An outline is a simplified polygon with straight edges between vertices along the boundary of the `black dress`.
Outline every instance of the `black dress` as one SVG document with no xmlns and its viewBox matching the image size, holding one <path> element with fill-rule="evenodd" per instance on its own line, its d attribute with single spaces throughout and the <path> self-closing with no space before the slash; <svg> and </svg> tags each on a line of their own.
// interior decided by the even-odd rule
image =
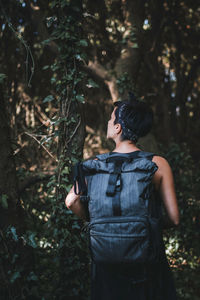
<svg viewBox="0 0 200 300">
<path fill-rule="evenodd" d="M 125 265 L 112 265 L 107 264 L 105 265 L 92 263 L 91 299 L 94 300 L 175 300 L 177 299 L 174 285 L 171 272 L 165 255 L 163 252 L 163 257 L 159 264 L 143 267 L 134 265 L 123 266 Z"/>
<path fill-rule="evenodd" d="M 166 257 L 164 244 L 163 242 L 161 247 L 159 263 L 147 266 L 124 264 L 119 265 L 107 264 L 97 264 L 92 261 L 91 278 L 91 300 L 176 300 L 177 298 L 171 271 Z M 158 217 L 162 214 L 161 209 L 161 202 L 157 194 L 155 194 L 156 201 L 153 208 L 153 215 Z"/>
</svg>

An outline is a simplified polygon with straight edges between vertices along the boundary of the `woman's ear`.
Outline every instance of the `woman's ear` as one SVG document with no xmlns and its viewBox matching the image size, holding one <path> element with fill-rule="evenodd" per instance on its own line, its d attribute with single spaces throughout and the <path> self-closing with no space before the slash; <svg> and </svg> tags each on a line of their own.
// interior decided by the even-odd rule
<svg viewBox="0 0 200 300">
<path fill-rule="evenodd" d="M 116 123 L 118 124 L 115 124 L 115 130 L 118 135 L 122 130 L 121 124 L 120 123 Z"/>
</svg>

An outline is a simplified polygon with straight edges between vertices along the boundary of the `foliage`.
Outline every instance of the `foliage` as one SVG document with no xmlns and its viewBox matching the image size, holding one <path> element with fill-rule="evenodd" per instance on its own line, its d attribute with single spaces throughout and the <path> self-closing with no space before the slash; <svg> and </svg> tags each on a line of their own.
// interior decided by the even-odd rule
<svg viewBox="0 0 200 300">
<path fill-rule="evenodd" d="M 200 213 L 200 188 L 199 184 L 200 178 L 200 172 L 199 163 L 195 162 L 189 153 L 188 148 L 185 143 L 182 145 L 172 144 L 168 151 L 166 156 L 172 167 L 175 179 L 175 183 L 181 218 L 180 224 L 176 230 L 170 230 L 165 233 L 165 239 L 167 250 L 166 252 L 172 267 L 176 281 L 177 289 L 180 299 L 199 299 L 200 296 L 198 287 L 199 285 L 200 267 L 199 269 L 200 257 L 199 255 L 200 251 L 199 239 L 200 237 L 199 233 L 200 225 L 199 219 Z"/>
<path fill-rule="evenodd" d="M 130 0 L 100 1 L 99 6 L 95 5 L 93 1 L 87 0 L 85 5 L 87 9 L 86 27 L 88 38 L 88 58 L 91 63 L 88 67 L 95 73 L 94 80 L 104 80 L 105 85 L 104 89 L 108 88 L 114 101 L 121 97 L 126 97 L 126 86 L 130 90 L 139 90 L 139 96 L 146 99 L 154 108 L 156 112 L 155 124 L 156 132 L 159 141 L 166 145 L 172 141 L 185 142 L 190 141 L 191 151 L 198 156 L 197 149 L 199 145 L 198 139 L 199 117 L 199 103 L 198 99 L 199 91 L 199 45 L 195 42 L 198 38 L 198 29 L 199 16 L 197 12 L 197 3 L 193 1 L 184 1 L 180 2 L 172 1 L 159 2 L 155 1 L 134 1 Z M 117 81 L 118 88 L 111 89 Z M 99 90 L 91 96 L 98 97 Z M 106 102 L 109 97 L 104 95 Z"/>
<path fill-rule="evenodd" d="M 127 72 L 123 73 L 119 78 L 118 76 L 117 82 L 118 90 L 120 95 L 124 95 L 126 91 L 132 91 L 133 89 L 133 82 L 132 82 L 130 77 L 128 73 Z"/>
<path fill-rule="evenodd" d="M 157 141 L 167 144 L 170 140 L 178 141 L 178 145 L 171 145 L 167 156 L 174 170 L 176 185 L 182 217 L 181 224 L 177 230 L 166 232 L 165 239 L 168 255 L 176 280 L 180 299 L 197 299 L 199 295 L 197 279 L 199 275 L 199 187 L 200 173 L 194 158 L 199 156 L 199 105 L 198 98 L 199 62 L 198 25 L 199 19 L 196 1 L 166 2 L 121 0 L 96 2 L 92 0 L 62 0 L 58 1 L 30 0 L 11 1 L 0 0 L 1 7 L 0 16 L 1 27 L 0 84 L 4 89 L 5 105 L 9 116 L 8 121 L 11 131 L 11 137 L 9 141 L 12 145 L 15 160 L 19 189 L 16 193 L 21 195 L 15 211 L 5 190 L 0 197 L 0 208 L 6 217 L 14 217 L 7 228 L 2 227 L 0 231 L 0 290 L 2 299 L 87 299 L 89 294 L 89 275 L 90 261 L 88 255 L 86 234 L 81 229 L 84 224 L 68 211 L 64 205 L 64 197 L 71 187 L 72 178 L 71 171 L 72 165 L 82 158 L 83 143 L 85 135 L 83 117 L 85 113 L 88 134 L 87 142 L 94 154 L 94 148 L 101 146 L 100 152 L 113 148 L 105 141 L 105 121 L 111 110 L 110 98 L 114 99 L 126 96 L 126 91 L 136 89 L 140 97 L 148 100 L 155 110 L 155 131 Z M 19 186 L 34 175 L 44 178 L 21 190 Z M 46 172 L 48 176 L 47 183 L 45 178 Z"/>
<path fill-rule="evenodd" d="M 75 217 L 69 213 L 63 205 L 59 205 L 60 210 L 58 215 L 58 206 L 55 195 L 52 191 L 47 198 L 48 188 L 44 185 L 40 183 L 37 187 L 37 194 L 34 189 L 30 189 L 24 194 L 22 199 L 26 215 L 26 229 L 21 235 L 16 228 L 12 226 L 1 232 L 1 243 L 4 247 L 0 249 L 1 257 L 1 264 L 7 272 L 4 279 L 5 281 L 1 283 L 1 299 L 74 299 L 75 296 L 79 296 L 79 299 L 86 299 L 88 294 L 88 280 L 89 266 L 87 246 L 87 240 L 84 232 L 81 232 L 82 223 Z M 63 265 L 61 265 L 60 258 L 61 254 L 64 256 L 62 261 Z M 27 199 L 32 199 L 32 201 L 27 201 Z M 55 184 L 55 178 L 52 182 Z"/>
<path fill-rule="evenodd" d="M 56 100 L 58 102 L 59 114 L 55 123 L 58 127 L 58 155 L 59 163 L 57 167 L 57 176 L 52 178 L 48 183 L 47 195 L 50 197 L 51 207 L 50 217 L 45 225 L 48 229 L 48 235 L 42 235 L 43 245 L 48 245 L 51 249 L 50 254 L 53 259 L 54 265 L 53 269 L 56 271 L 56 277 L 47 298 L 51 297 L 53 290 L 55 297 L 61 299 L 79 297 L 83 299 L 87 297 L 89 288 L 87 290 L 88 272 L 88 254 L 84 239 L 84 234 L 77 234 L 80 230 L 81 226 L 81 222 L 68 212 L 64 206 L 64 197 L 69 190 L 70 186 L 70 178 L 71 166 L 81 158 L 78 141 L 74 138 L 81 121 L 81 117 L 78 111 L 78 102 L 83 103 L 84 99 L 79 87 L 79 82 L 83 80 L 84 73 L 80 71 L 80 65 L 85 58 L 83 48 L 87 46 L 87 42 L 81 38 L 81 18 L 82 10 L 81 1 L 54 1 L 50 4 L 56 15 L 48 18 L 48 27 L 53 26 L 53 30 L 51 36 L 51 40 L 55 40 L 58 47 L 59 54 L 58 59 L 49 67 L 52 71 L 51 84 L 54 86 L 56 94 L 59 95 Z M 53 96 L 51 94 L 43 100 L 43 103 L 54 101 Z M 68 295 L 63 295 L 64 289 Z M 48 39 L 43 43 L 49 43 Z M 51 274 L 55 274 L 52 269 Z"/>
<path fill-rule="evenodd" d="M 4 299 L 57 299 L 87 299 L 89 292 L 88 281 L 89 263 L 86 237 L 84 232 L 79 233 L 83 223 L 70 213 L 64 205 L 64 198 L 71 187 L 70 180 L 71 166 L 82 157 L 80 146 L 76 138 L 76 134 L 82 121 L 78 111 L 79 103 L 84 103 L 84 98 L 78 83 L 83 79 L 84 73 L 80 71 L 80 65 L 85 57 L 83 52 L 88 43 L 82 38 L 81 25 L 81 18 L 82 10 L 81 1 L 52 1 L 50 5 L 54 15 L 47 18 L 47 25 L 51 32 L 51 37 L 42 43 L 46 45 L 55 40 L 58 50 L 58 57 L 52 64 L 44 66 L 44 70 L 50 69 L 52 77 L 50 79 L 54 92 L 44 98 L 43 104 L 48 110 L 50 103 L 57 109 L 50 123 L 49 132 L 46 137 L 39 133 L 26 133 L 35 139 L 43 137 L 38 141 L 40 145 L 46 144 L 45 149 L 49 142 L 57 140 L 58 164 L 55 170 L 55 174 L 50 179 L 47 185 L 36 185 L 37 190 L 28 189 L 21 196 L 21 203 L 23 207 L 23 217 L 26 226 L 21 230 L 14 226 L 6 228 L 1 232 L 3 244 L 1 250 L 1 265 L 3 265 L 4 278 L 3 285 L 1 289 Z M 30 173 L 20 168 L 18 174 L 20 180 L 24 180 Z M 6 195 L 2 195 L 1 204 L 4 208 L 8 208 Z M 53 157 L 52 153 L 47 149 L 48 153 Z"/>
</svg>

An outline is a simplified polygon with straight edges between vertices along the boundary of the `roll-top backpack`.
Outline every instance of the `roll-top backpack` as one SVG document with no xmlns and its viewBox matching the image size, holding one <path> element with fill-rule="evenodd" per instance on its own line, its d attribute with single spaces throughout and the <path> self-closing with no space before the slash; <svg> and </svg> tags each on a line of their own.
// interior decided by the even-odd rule
<svg viewBox="0 0 200 300">
<path fill-rule="evenodd" d="M 152 183 L 152 178 L 158 167 L 152 160 L 154 154 L 148 152 L 138 151 L 127 154 L 117 153 L 106 153 L 101 155 L 97 155 L 96 159 L 84 161 L 77 166 L 79 170 L 76 174 L 74 180 L 80 182 L 79 187 L 84 186 L 85 178 L 87 183 L 87 192 L 85 188 L 81 197 L 81 201 L 88 206 L 89 217 L 89 221 L 88 225 L 91 255 L 94 262 L 109 263 L 153 263 L 158 261 L 160 248 L 161 234 L 161 226 L 159 216 L 153 215 L 153 209 L 155 198 L 154 187 Z M 77 176 L 79 172 L 79 181 Z"/>
</svg>

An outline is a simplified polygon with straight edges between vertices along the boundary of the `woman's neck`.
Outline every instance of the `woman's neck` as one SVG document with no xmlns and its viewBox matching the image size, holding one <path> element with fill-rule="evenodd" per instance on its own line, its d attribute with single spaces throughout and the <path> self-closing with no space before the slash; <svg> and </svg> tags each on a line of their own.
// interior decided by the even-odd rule
<svg viewBox="0 0 200 300">
<path fill-rule="evenodd" d="M 112 151 L 114 152 L 127 153 L 140 150 L 135 144 L 130 141 L 124 141 L 120 142 L 121 141 L 117 142 L 116 141 L 116 145 L 114 150 Z"/>
</svg>

